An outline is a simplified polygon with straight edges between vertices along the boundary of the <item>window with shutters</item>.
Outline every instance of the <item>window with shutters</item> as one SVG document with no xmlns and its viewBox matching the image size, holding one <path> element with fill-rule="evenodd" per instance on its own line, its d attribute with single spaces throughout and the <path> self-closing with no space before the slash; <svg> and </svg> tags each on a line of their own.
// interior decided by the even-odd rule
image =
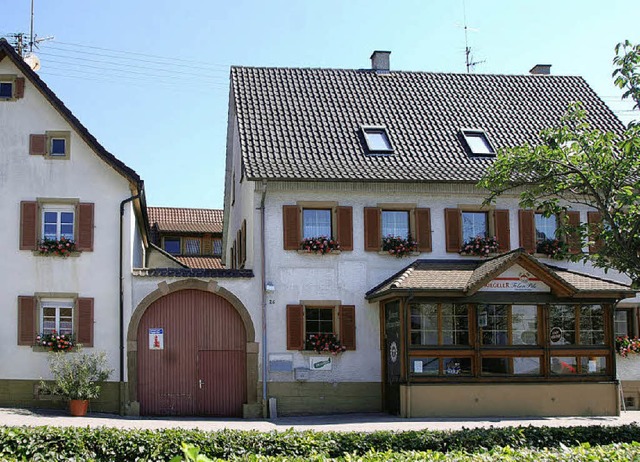
<svg viewBox="0 0 640 462">
<path fill-rule="evenodd" d="M 283 218 L 283 250 L 303 250 L 310 240 L 323 237 L 338 243 L 341 251 L 348 251 L 353 250 L 352 207 L 342 206 L 335 202 L 323 201 L 302 201 L 294 205 L 284 205 L 282 210 Z M 334 243 L 333 248 L 337 247 Z"/>
<path fill-rule="evenodd" d="M 40 332 L 44 334 L 49 334 L 56 333 L 65 335 L 74 333 L 73 313 L 74 307 L 74 301 L 70 299 L 40 299 Z"/>
<path fill-rule="evenodd" d="M 364 237 L 365 251 L 381 252 L 392 241 L 405 241 L 419 252 L 431 252 L 431 226 L 430 209 L 417 207 L 413 204 L 378 204 L 378 207 L 364 207 Z"/>
<path fill-rule="evenodd" d="M 482 212 L 462 211 L 462 236 L 463 242 L 466 242 L 477 237 L 483 238 L 488 237 L 489 233 L 488 212 Z"/>
<path fill-rule="evenodd" d="M 20 249 L 36 251 L 40 254 L 51 254 L 52 244 L 62 240 L 74 243 L 72 254 L 77 251 L 93 251 L 94 219 L 94 203 L 81 203 L 76 199 L 41 199 L 37 201 L 24 201 L 20 203 Z M 49 249 L 43 253 L 43 248 Z"/>
<path fill-rule="evenodd" d="M 531 210 L 519 210 L 518 214 L 519 220 L 519 234 L 520 246 L 530 253 L 534 253 L 545 255 L 550 258 L 558 259 L 562 259 L 566 257 L 568 253 L 579 253 L 582 249 L 582 244 L 579 236 L 577 232 L 570 232 L 561 236 L 558 235 L 559 219 L 565 220 L 569 227 L 576 227 L 580 225 L 580 212 L 572 210 L 565 212 L 561 216 L 556 215 L 546 216 L 542 213 Z"/>
<path fill-rule="evenodd" d="M 18 77 L 15 75 L 0 75 L 0 101 L 13 101 L 22 98 L 24 94 L 25 79 L 22 77 Z"/>
<path fill-rule="evenodd" d="M 486 253 L 478 252 L 460 252 L 470 245 L 480 243 L 491 249 L 490 253 L 494 252 L 496 241 L 498 252 L 506 252 L 511 249 L 510 226 L 510 217 L 509 210 L 498 210 L 492 209 L 488 210 L 479 205 L 460 205 L 456 208 L 448 208 L 444 210 L 445 216 L 445 233 L 446 251 L 452 253 L 460 253 L 464 255 L 478 256 L 479 255 L 486 256 Z"/>
<path fill-rule="evenodd" d="M 309 239 L 317 237 L 333 238 L 332 218 L 332 209 L 315 209 L 303 208 L 302 213 L 302 223 L 303 239 Z"/>
<path fill-rule="evenodd" d="M 411 236 L 410 227 L 409 211 L 405 210 L 381 210 L 381 230 L 383 238 L 386 237 L 399 237 L 403 239 L 407 239 Z"/>
<path fill-rule="evenodd" d="M 45 156 L 54 159 L 70 159 L 70 132 L 66 131 L 46 131 L 47 143 L 47 152 Z"/>
<path fill-rule="evenodd" d="M 355 334 L 355 306 L 349 305 L 342 305 L 336 301 L 301 301 L 300 305 L 287 305 L 287 350 L 313 350 L 312 341 L 321 336 L 334 335 L 339 343 L 348 350 L 354 350 L 356 345 Z"/>
</svg>

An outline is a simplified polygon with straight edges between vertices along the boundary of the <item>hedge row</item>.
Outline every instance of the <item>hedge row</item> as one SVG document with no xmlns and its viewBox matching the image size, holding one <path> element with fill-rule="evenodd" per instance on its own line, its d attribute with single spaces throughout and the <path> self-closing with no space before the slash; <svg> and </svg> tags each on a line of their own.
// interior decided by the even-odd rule
<svg viewBox="0 0 640 462">
<path fill-rule="evenodd" d="M 433 451 L 444 453 L 455 451 L 476 452 L 501 447 L 540 449 L 573 446 L 585 443 L 595 446 L 640 441 L 640 427 L 634 424 L 613 427 L 605 426 L 571 427 L 518 427 L 475 429 L 465 429 L 458 431 L 419 431 L 363 433 L 317 432 L 297 432 L 291 431 L 262 433 L 254 431 L 233 431 L 205 432 L 196 430 L 170 429 L 154 431 L 148 430 L 126 430 L 110 428 L 34 427 L 0 427 L 0 459 L 57 460 L 134 461 L 167 460 L 180 454 L 181 442 L 193 444 L 209 457 L 227 459 L 233 457 L 278 456 L 308 459 L 315 456 L 333 458 L 346 455 L 361 456 L 371 451 L 398 453 L 410 451 Z"/>
</svg>

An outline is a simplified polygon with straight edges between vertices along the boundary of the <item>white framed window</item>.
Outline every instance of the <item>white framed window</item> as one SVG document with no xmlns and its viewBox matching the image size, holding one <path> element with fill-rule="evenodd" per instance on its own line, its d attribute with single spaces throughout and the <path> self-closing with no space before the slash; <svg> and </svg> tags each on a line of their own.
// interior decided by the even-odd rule
<svg viewBox="0 0 640 462">
<path fill-rule="evenodd" d="M 66 138 L 51 138 L 50 143 L 50 156 L 65 156 L 67 151 L 66 146 Z"/>
<path fill-rule="evenodd" d="M 546 240 L 554 240 L 556 237 L 557 223 L 557 219 L 556 215 L 552 215 L 546 218 L 542 213 L 535 213 L 535 225 L 536 243 L 540 243 Z"/>
<path fill-rule="evenodd" d="M 493 156 L 496 152 L 489 140 L 487 134 L 483 130 L 473 129 L 463 129 L 461 131 L 470 152 L 474 155 L 489 155 Z"/>
<path fill-rule="evenodd" d="M 46 131 L 47 145 L 47 152 L 46 156 L 55 159 L 70 159 L 70 132 L 66 131 Z"/>
<path fill-rule="evenodd" d="M 390 236 L 395 237 L 399 237 L 404 239 L 408 239 L 410 234 L 410 226 L 409 211 L 405 210 L 381 210 L 381 233 L 383 238 Z"/>
<path fill-rule="evenodd" d="M 477 237 L 481 237 L 484 238 L 488 236 L 489 223 L 488 222 L 488 212 L 482 212 L 462 211 L 462 224 L 463 242 L 467 242 Z"/>
<path fill-rule="evenodd" d="M 75 207 L 71 205 L 42 204 L 42 238 L 49 240 L 59 240 L 63 237 L 68 240 L 74 240 L 75 218 Z"/>
<path fill-rule="evenodd" d="M 11 79 L 11 81 L 7 80 L 0 80 L 0 99 L 12 99 L 14 94 L 14 83 Z"/>
<path fill-rule="evenodd" d="M 385 127 L 363 127 L 362 129 L 369 153 L 389 153 L 393 152 L 393 148 Z"/>
<path fill-rule="evenodd" d="M 40 332 L 44 334 L 50 334 L 55 332 L 59 334 L 71 335 L 74 331 L 74 322 L 73 318 L 74 302 L 72 299 L 40 299 Z"/>
<path fill-rule="evenodd" d="M 304 239 L 319 237 L 325 237 L 332 238 L 332 209 L 309 209 L 303 208 L 302 218 L 303 238 Z"/>
</svg>

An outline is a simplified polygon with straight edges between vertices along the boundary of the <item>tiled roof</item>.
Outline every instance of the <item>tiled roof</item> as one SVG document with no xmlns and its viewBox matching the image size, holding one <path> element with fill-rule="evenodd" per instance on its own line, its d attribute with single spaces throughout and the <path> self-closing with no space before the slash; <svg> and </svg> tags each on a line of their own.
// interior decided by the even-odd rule
<svg viewBox="0 0 640 462">
<path fill-rule="evenodd" d="M 231 75 L 234 103 L 237 113 L 243 164 L 248 179 L 402 181 L 477 181 L 491 160 L 484 158 L 469 158 L 459 132 L 461 128 L 483 129 L 496 149 L 537 142 L 540 130 L 557 124 L 570 102 L 581 100 L 588 111 L 588 120 L 599 128 L 619 132 L 625 127 L 581 77 L 540 75 L 498 75 L 397 72 L 378 74 L 369 70 L 268 68 L 231 67 Z M 367 155 L 361 132 L 361 126 L 385 126 L 394 149 L 393 155 Z"/>
<path fill-rule="evenodd" d="M 505 271 L 514 264 L 521 263 L 526 260 L 540 268 L 540 273 L 559 282 L 563 286 L 569 288 L 575 293 L 602 293 L 634 295 L 629 286 L 621 283 L 571 271 L 561 268 L 545 265 L 526 253 L 523 249 L 518 249 L 504 255 L 488 260 L 417 260 L 382 283 L 372 289 L 366 294 L 369 299 L 377 297 L 393 291 L 418 291 L 427 292 L 450 291 L 457 292 L 461 295 L 471 295 L 488 277 L 493 278 Z"/>
<path fill-rule="evenodd" d="M 217 209 L 204 209 L 184 208 L 162 207 L 147 207 L 148 213 L 149 221 L 152 226 L 155 224 L 158 230 L 162 232 L 206 233 L 222 233 L 223 210 Z"/>
<path fill-rule="evenodd" d="M 208 256 L 175 256 L 174 258 L 183 264 L 190 268 L 218 269 L 224 269 L 220 257 Z"/>
<path fill-rule="evenodd" d="M 133 270 L 133 276 L 152 277 L 195 277 L 218 278 L 251 278 L 255 276 L 252 269 L 213 269 L 191 268 L 151 268 L 147 269 L 137 269 Z"/>
</svg>

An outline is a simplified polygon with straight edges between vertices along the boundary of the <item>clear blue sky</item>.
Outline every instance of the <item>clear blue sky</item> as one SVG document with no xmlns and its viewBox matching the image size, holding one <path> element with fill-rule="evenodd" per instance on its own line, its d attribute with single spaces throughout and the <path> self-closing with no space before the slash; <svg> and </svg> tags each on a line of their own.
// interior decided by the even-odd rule
<svg viewBox="0 0 640 462">
<path fill-rule="evenodd" d="M 304 67 L 369 68 L 369 56 L 374 49 L 391 50 L 391 69 L 449 72 L 464 72 L 463 0 L 202 0 L 198 1 L 138 0 L 35 0 L 35 30 L 39 37 L 53 35 L 56 39 L 42 44 L 38 53 L 43 66 L 39 74 L 107 149 L 139 173 L 145 181 L 149 205 L 222 208 L 224 181 L 229 65 Z M 626 122 L 632 117 L 629 105 L 619 103 L 620 93 L 611 83 L 613 45 L 625 39 L 640 42 L 640 0 L 466 0 L 466 15 L 469 26 L 477 30 L 468 34 L 476 60 L 485 60 L 475 68 L 478 73 L 523 74 L 536 63 L 552 64 L 552 74 L 581 75 Z M 0 19 L 0 35 L 29 31 L 30 0 L 0 0 L 4 5 Z"/>
</svg>

